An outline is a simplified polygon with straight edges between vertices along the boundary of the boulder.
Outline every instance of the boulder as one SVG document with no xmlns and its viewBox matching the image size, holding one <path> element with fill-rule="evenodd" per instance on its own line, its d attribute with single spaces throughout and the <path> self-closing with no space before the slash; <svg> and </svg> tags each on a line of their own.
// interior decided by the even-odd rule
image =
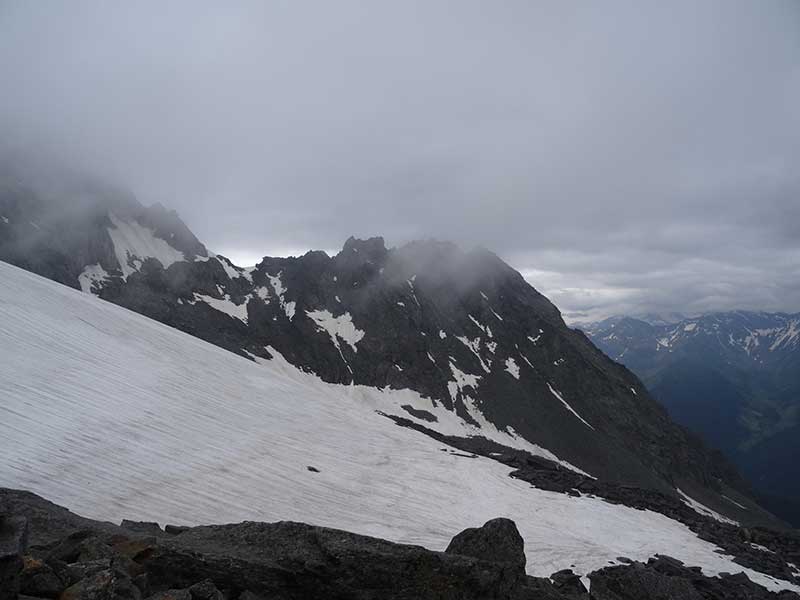
<svg viewBox="0 0 800 600">
<path fill-rule="evenodd" d="M 20 576 L 24 566 L 23 557 L 28 545 L 28 521 L 23 517 L 13 517 L 6 515 L 0 515 L 0 600 L 16 600 L 20 590 Z"/>
<path fill-rule="evenodd" d="M 579 576 L 569 569 L 565 569 L 552 574 L 550 579 L 557 590 L 565 596 L 577 598 L 588 598 L 588 591 L 585 587 Z"/>
<path fill-rule="evenodd" d="M 100 571 L 106 570 L 111 567 L 111 559 L 98 559 L 79 563 L 77 562 L 69 564 L 66 569 L 66 577 L 61 576 L 69 581 L 67 581 L 68 586 L 74 584 L 83 579 L 91 576 Z"/>
<path fill-rule="evenodd" d="M 89 577 L 82 580 L 66 589 L 61 595 L 60 600 L 141 600 L 141 594 L 139 590 L 127 576 L 113 569 L 107 569 L 96 573 Z"/>
<path fill-rule="evenodd" d="M 123 529 L 138 533 L 142 533 L 152 535 L 158 535 L 164 533 L 159 524 L 155 522 L 135 521 L 124 519 L 120 525 Z"/>
<path fill-rule="evenodd" d="M 187 526 L 179 526 L 175 525 L 167 524 L 164 529 L 167 534 L 174 535 L 180 535 L 191 528 Z"/>
<path fill-rule="evenodd" d="M 113 555 L 112 549 L 91 530 L 85 529 L 72 533 L 52 547 L 46 555 L 46 559 L 53 559 L 62 561 L 66 563 L 84 562 L 108 558 L 110 559 Z"/>
<path fill-rule="evenodd" d="M 456 535 L 452 540 L 445 551 L 446 553 L 472 557 L 487 561 L 512 565 L 523 576 L 525 572 L 526 560 L 524 549 L 524 542 L 515 524 L 512 520 L 504 518 L 498 518 L 488 521 L 480 528 L 469 528 Z"/>
<path fill-rule="evenodd" d="M 27 556 L 24 559 L 24 568 L 20 575 L 20 592 L 26 595 L 45 598 L 57 598 L 60 594 L 67 586 L 61 578 L 51 566 L 40 560 Z"/>
<path fill-rule="evenodd" d="M 189 593 L 191 594 L 192 600 L 224 600 L 223 594 L 219 591 L 211 580 L 207 579 L 193 585 L 189 589 Z"/>
</svg>

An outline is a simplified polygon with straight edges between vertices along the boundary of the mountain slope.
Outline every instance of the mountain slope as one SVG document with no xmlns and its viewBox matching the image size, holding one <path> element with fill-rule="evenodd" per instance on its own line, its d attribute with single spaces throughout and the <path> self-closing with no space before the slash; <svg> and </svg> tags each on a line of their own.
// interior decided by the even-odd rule
<svg viewBox="0 0 800 600">
<path fill-rule="evenodd" d="M 800 589 L 737 565 L 683 525 L 657 513 L 611 504 L 594 497 L 576 497 L 540 490 L 507 475 L 511 469 L 492 460 L 442 449 L 442 444 L 425 435 L 397 425 L 383 414 L 403 415 L 405 403 L 436 413 L 442 431 L 475 432 L 470 424 L 414 393 L 326 383 L 289 365 L 279 357 L 257 364 L 129 311 L 0 262 L 0 354 L 0 387 L 5 390 L 0 431 L 5 459 L 0 464 L 0 485 L 27 488 L 91 517 L 118 520 L 120 516 L 191 524 L 218 521 L 295 519 L 443 550 L 453 532 L 500 515 L 515 519 L 525 540 L 529 573 L 545 575 L 572 565 L 583 575 L 623 556 L 640 560 L 657 553 L 671 554 L 710 573 L 745 571 L 751 579 L 772 589 Z M 479 431 L 511 445 L 526 446 L 526 442 L 483 425 Z"/>
<path fill-rule="evenodd" d="M 177 216 L 160 207 L 144 208 L 129 196 L 101 186 L 80 186 L 77 203 L 65 210 L 62 197 L 34 193 L 15 181 L 0 193 L 0 258 L 128 308 L 246 357 L 271 358 L 273 348 L 293 365 L 328 382 L 414 391 L 428 399 L 428 404 L 475 427 L 485 424 L 526 441 L 543 455 L 608 482 L 645 487 L 673 495 L 679 486 L 718 512 L 745 523 L 779 524 L 748 499 L 748 485 L 719 454 L 710 451 L 696 438 L 674 424 L 632 373 L 607 358 L 582 334 L 566 327 L 557 309 L 496 255 L 481 249 L 465 252 L 452 244 L 426 241 L 387 250 L 381 238 L 348 241 L 335 257 L 316 251 L 297 258 L 267 258 L 247 270 L 207 251 Z M 404 415 L 421 427 L 430 422 L 431 416 L 415 409 Z M 734 496 L 745 511 L 723 499 Z"/>
<path fill-rule="evenodd" d="M 651 391 L 667 408 L 674 419 L 696 431 L 731 457 L 755 485 L 764 502 L 795 523 L 800 523 L 800 499 L 791 467 L 796 456 L 792 432 L 800 426 L 800 314 L 764 313 L 734 311 L 686 319 L 676 324 L 652 325 L 633 318 L 613 318 L 586 328 L 593 341 L 613 358 L 625 364 L 640 376 Z"/>
</svg>

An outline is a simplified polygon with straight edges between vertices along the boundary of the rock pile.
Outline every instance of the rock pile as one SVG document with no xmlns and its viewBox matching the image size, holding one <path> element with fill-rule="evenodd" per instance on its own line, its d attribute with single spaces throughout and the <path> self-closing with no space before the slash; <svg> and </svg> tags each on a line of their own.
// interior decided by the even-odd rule
<svg viewBox="0 0 800 600">
<path fill-rule="evenodd" d="M 525 545 L 513 521 L 499 517 L 479 527 L 466 529 L 454 537 L 445 552 L 435 552 L 419 546 L 404 545 L 342 531 L 293 522 L 262 523 L 258 522 L 192 527 L 169 526 L 124 520 L 120 526 L 84 519 L 33 494 L 0 488 L 0 600 L 269 600 L 343 599 L 366 600 L 494 600 L 642 600 L 663 598 L 769 600 L 799 598 L 791 593 L 773 594 L 739 574 L 710 578 L 670 557 L 655 557 L 646 564 L 631 562 L 588 574 L 592 584 L 591 596 L 578 575 L 566 569 L 543 579 L 526 575 Z"/>
</svg>

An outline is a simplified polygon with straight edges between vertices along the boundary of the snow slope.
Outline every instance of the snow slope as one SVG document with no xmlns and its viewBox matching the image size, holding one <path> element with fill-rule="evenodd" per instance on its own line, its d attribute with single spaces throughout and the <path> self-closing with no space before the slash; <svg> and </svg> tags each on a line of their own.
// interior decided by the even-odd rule
<svg viewBox="0 0 800 600">
<path fill-rule="evenodd" d="M 400 403 L 437 408 L 410 391 L 392 392 L 327 384 L 278 358 L 258 364 L 109 303 L 0 262 L 0 453 L 0 485 L 31 490 L 86 516 L 117 521 L 126 518 L 190 524 L 249 520 L 297 520 L 442 550 L 456 532 L 498 516 L 514 518 L 525 540 L 529 574 L 544 576 L 571 565 L 583 575 L 623 556 L 642 560 L 658 552 L 673 555 L 710 573 L 745 571 L 754 580 L 773 589 L 800 589 L 738 566 L 683 525 L 655 513 L 610 504 L 596 498 L 570 496 L 538 490 L 508 476 L 510 468 L 490 460 L 441 451 L 441 444 L 418 432 L 397 426 L 376 410 L 400 414 Z M 465 430 L 443 410 L 441 429 Z M 510 433 L 490 432 L 514 443 Z"/>
</svg>

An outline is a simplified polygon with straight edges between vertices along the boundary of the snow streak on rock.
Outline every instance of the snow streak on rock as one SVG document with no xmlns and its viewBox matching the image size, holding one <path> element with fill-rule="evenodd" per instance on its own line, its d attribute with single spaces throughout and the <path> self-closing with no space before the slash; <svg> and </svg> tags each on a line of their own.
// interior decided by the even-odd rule
<svg viewBox="0 0 800 600">
<path fill-rule="evenodd" d="M 246 296 L 244 302 L 238 305 L 231 300 L 230 296 L 226 294 L 223 299 L 219 299 L 206 295 L 194 293 L 195 301 L 203 301 L 216 310 L 238 319 L 246 324 L 248 322 L 247 303 L 249 301 L 250 295 Z"/>
<path fill-rule="evenodd" d="M 700 514 L 706 516 L 710 517 L 724 523 L 735 525 L 739 525 L 738 522 L 723 516 L 699 502 L 691 498 L 680 489 L 676 487 L 676 490 L 685 504 Z"/>
<path fill-rule="evenodd" d="M 284 286 L 281 279 L 282 272 L 278 272 L 276 276 L 266 274 L 284 311 L 288 319 L 292 320 L 295 314 L 296 302 L 292 301 L 286 302 L 284 295 L 287 290 Z"/>
<path fill-rule="evenodd" d="M 584 419 L 567 403 L 559 392 L 548 382 L 547 384 L 550 391 L 565 407 L 583 423 L 588 427 L 593 430 L 595 428 Z"/>
</svg>

